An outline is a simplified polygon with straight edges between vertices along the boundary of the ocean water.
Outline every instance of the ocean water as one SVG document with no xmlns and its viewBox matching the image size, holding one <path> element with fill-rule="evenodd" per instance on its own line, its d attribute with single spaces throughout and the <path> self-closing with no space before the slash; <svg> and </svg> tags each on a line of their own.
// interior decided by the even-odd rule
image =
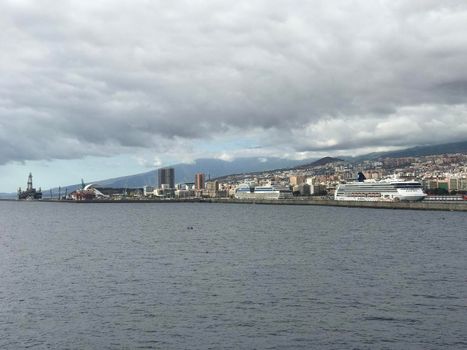
<svg viewBox="0 0 467 350">
<path fill-rule="evenodd" d="M 467 349 L 467 213 L 297 206 L 219 204 L 142 204 L 65 204 L 22 202 L 0 202 L 0 349 L 370 349 Z"/>
</svg>

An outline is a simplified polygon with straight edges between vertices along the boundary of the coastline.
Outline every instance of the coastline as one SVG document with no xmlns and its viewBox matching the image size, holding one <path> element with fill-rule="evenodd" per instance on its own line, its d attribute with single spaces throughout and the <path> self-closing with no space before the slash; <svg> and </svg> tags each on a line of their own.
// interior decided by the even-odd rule
<svg viewBox="0 0 467 350">
<path fill-rule="evenodd" d="M 446 211 L 467 211 L 467 201 L 459 202 L 430 202 L 426 201 L 410 202 L 383 202 L 373 201 L 369 202 L 363 201 L 339 201 L 328 199 L 295 198 L 291 199 L 255 199 L 257 200 L 247 199 L 213 198 L 188 198 L 186 199 L 142 199 L 106 200 L 80 201 L 49 199 L 36 200 L 30 202 L 58 203 L 67 204 L 88 204 L 92 203 L 96 204 L 143 203 L 204 203 L 241 204 L 278 205 L 299 205 L 322 206 L 377 209 L 423 210 Z M 18 201 L 15 199 L 0 199 L 0 201 Z"/>
</svg>

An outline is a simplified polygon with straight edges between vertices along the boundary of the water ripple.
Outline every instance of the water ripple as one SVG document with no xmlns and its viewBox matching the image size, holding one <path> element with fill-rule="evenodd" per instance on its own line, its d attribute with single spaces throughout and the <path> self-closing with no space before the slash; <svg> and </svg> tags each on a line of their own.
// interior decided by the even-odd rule
<svg viewBox="0 0 467 350">
<path fill-rule="evenodd" d="M 49 203 L 0 202 L 0 349 L 187 349 L 465 349 L 467 345 L 467 330 L 466 236 L 467 218 L 464 213 L 447 213 L 314 207 L 183 204 L 60 205 Z"/>
</svg>

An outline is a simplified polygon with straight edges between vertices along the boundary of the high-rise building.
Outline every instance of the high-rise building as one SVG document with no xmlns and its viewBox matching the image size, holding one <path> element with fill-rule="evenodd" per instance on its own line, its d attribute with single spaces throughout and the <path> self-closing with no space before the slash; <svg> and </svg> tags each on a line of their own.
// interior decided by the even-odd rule
<svg viewBox="0 0 467 350">
<path fill-rule="evenodd" d="M 205 174 L 203 173 L 199 173 L 195 174 L 195 188 L 196 190 L 200 190 L 205 189 Z"/>
<path fill-rule="evenodd" d="M 293 186 L 299 185 L 305 183 L 306 179 L 306 176 L 302 175 L 293 175 L 295 176 L 290 176 L 289 179 L 290 185 Z"/>
<path fill-rule="evenodd" d="M 162 168 L 158 169 L 158 188 L 167 187 L 171 189 L 175 188 L 175 179 L 174 168 Z"/>
</svg>

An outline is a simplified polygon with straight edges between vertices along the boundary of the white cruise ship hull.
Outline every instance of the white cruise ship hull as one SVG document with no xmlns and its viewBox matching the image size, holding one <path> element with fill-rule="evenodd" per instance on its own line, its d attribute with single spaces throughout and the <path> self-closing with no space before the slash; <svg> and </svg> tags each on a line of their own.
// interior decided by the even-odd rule
<svg viewBox="0 0 467 350">
<path fill-rule="evenodd" d="M 256 189 L 252 192 L 243 190 L 237 191 L 234 196 L 237 199 L 264 200 L 269 200 L 284 199 L 293 197 L 291 190 L 274 189 L 271 187 L 261 187 L 261 189 Z"/>
<path fill-rule="evenodd" d="M 377 183 L 373 182 L 362 182 L 358 183 L 352 183 L 339 185 L 334 196 L 335 200 L 346 201 L 418 201 L 423 200 L 426 196 L 422 189 L 420 184 L 416 182 L 396 182 L 392 183 L 388 182 L 381 182 Z"/>
<path fill-rule="evenodd" d="M 261 193 L 249 192 L 251 193 L 244 192 L 240 192 L 236 193 L 234 197 L 237 199 L 281 199 L 290 198 L 294 195 L 286 193 L 283 193 L 279 191 L 275 191 L 273 192 Z"/>
<path fill-rule="evenodd" d="M 386 198 L 382 196 L 380 197 L 362 197 L 347 196 L 335 197 L 335 200 L 346 201 L 419 201 L 423 200 L 426 196 L 426 194 L 422 195 L 408 195 L 396 196 L 393 198 Z"/>
</svg>

